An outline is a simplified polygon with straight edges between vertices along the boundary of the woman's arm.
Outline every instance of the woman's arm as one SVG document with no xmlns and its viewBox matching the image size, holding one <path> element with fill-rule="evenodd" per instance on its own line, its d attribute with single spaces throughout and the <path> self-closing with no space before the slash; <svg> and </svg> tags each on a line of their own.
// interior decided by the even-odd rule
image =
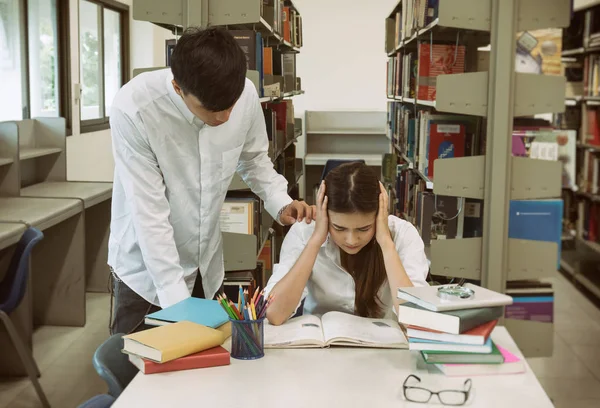
<svg viewBox="0 0 600 408">
<path fill-rule="evenodd" d="M 376 239 L 382 250 L 386 272 L 391 293 L 391 297 L 394 303 L 394 310 L 397 314 L 399 304 L 404 302 L 397 298 L 397 289 L 401 287 L 410 287 L 414 286 L 402 263 L 389 229 L 388 220 L 388 196 L 382 184 L 380 182 L 379 208 L 377 216 L 376 229 Z"/>
<path fill-rule="evenodd" d="M 278 281 L 270 292 L 273 296 L 273 300 L 267 311 L 267 318 L 270 323 L 274 325 L 279 325 L 287 321 L 297 307 L 310 276 L 320 249 L 327 238 L 328 230 L 327 203 L 327 198 L 325 195 L 325 184 L 322 182 L 317 198 L 317 215 L 315 228 L 311 237 L 300 255 L 293 266 L 285 276 Z M 283 249 L 282 250 L 282 258 L 285 257 Z M 283 264 L 286 259 L 281 259 Z"/>
<path fill-rule="evenodd" d="M 292 268 L 274 287 L 270 293 L 274 298 L 267 311 L 267 318 L 270 323 L 274 325 L 279 325 L 285 323 L 290 317 L 299 304 L 304 289 L 312 272 L 312 269 L 321 246 L 318 242 L 311 237 L 308 243 L 298 259 Z"/>
</svg>

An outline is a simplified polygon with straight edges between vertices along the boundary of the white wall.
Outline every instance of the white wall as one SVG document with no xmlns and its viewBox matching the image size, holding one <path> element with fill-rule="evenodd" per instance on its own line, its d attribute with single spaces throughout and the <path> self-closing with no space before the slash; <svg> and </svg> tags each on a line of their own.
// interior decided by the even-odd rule
<svg viewBox="0 0 600 408">
<path fill-rule="evenodd" d="M 385 19 L 398 1 L 392 0 L 358 1 L 338 0 L 293 0 L 303 17 L 303 36 L 304 44 L 297 58 L 297 71 L 302 80 L 302 86 L 307 93 L 303 96 L 294 98 L 296 117 L 305 110 L 386 110 L 386 101 L 385 88 L 386 82 L 385 25 Z"/>
<path fill-rule="evenodd" d="M 79 102 L 76 98 L 75 92 L 72 92 L 73 98 L 73 135 L 67 138 L 67 179 L 74 181 L 112 181 L 113 177 L 114 162 L 111 147 L 110 130 L 81 134 L 79 123 Z M 164 49 L 165 39 L 174 37 L 169 31 L 156 26 L 150 23 L 132 20 L 132 0 L 120 0 L 120 2 L 130 6 L 130 65 L 131 69 L 165 65 Z M 77 84 L 79 80 L 79 37 L 78 32 L 79 0 L 70 0 L 71 64 L 71 76 L 73 84 Z"/>
<path fill-rule="evenodd" d="M 296 117 L 303 117 L 304 110 L 386 110 L 386 98 L 385 91 L 387 58 L 384 51 L 385 19 L 398 0 L 355 1 L 339 0 L 293 0 L 303 16 L 304 45 L 297 60 L 297 68 L 306 95 L 294 98 Z M 74 134 L 67 139 L 68 180 L 103 181 L 112 181 L 114 163 L 111 150 L 110 130 L 80 135 L 79 128 L 79 104 L 74 105 Z M 149 23 L 131 21 L 131 69 L 153 66 L 164 66 L 164 40 L 172 37 L 171 33 Z M 79 52 L 78 35 L 72 34 L 71 47 L 73 82 L 77 84 L 79 71 L 78 60 Z M 71 0 L 71 33 L 77 33 L 77 20 L 78 0 Z M 120 0 L 131 7 L 132 0 Z M 297 151 L 303 151 L 304 147 L 300 141 Z"/>
</svg>

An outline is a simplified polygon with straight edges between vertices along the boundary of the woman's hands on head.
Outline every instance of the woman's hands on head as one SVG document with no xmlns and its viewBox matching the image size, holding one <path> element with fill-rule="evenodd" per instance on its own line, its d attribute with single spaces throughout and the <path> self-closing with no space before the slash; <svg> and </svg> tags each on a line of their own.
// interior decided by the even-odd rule
<svg viewBox="0 0 600 408">
<path fill-rule="evenodd" d="M 379 206 L 376 221 L 376 239 L 380 246 L 383 247 L 391 242 L 393 242 L 389 228 L 388 219 L 388 206 L 389 198 L 386 190 L 381 182 L 379 182 L 380 189 L 379 200 Z"/>
<path fill-rule="evenodd" d="M 325 242 L 328 236 L 329 226 L 327 207 L 328 198 L 325 194 L 326 190 L 325 182 L 323 180 L 318 191 L 317 197 L 316 212 L 316 225 L 312 235 L 311 240 L 314 240 L 316 244 L 321 245 Z"/>
</svg>

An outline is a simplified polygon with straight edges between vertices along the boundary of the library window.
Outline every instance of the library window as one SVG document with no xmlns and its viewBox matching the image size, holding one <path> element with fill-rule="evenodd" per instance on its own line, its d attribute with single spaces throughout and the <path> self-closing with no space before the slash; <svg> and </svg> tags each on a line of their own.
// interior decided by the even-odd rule
<svg viewBox="0 0 600 408">
<path fill-rule="evenodd" d="M 0 121 L 9 120 L 20 120 L 31 117 L 50 116 L 59 116 L 59 67 L 58 44 L 59 40 L 57 0 L 0 0 L 0 75 L 3 85 L 3 91 L 0 95 Z"/>
<path fill-rule="evenodd" d="M 105 129 L 109 128 L 109 115 L 112 101 L 118 90 L 127 80 L 128 74 L 127 63 L 128 59 L 126 43 L 124 39 L 128 38 L 128 7 L 112 0 L 80 0 L 79 23 L 81 101 L 80 106 L 81 132 L 87 132 Z"/>
</svg>

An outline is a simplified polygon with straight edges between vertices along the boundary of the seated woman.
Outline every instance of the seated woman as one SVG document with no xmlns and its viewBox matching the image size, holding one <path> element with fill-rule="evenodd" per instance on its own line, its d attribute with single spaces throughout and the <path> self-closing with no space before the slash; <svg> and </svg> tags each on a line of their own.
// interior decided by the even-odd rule
<svg viewBox="0 0 600 408">
<path fill-rule="evenodd" d="M 273 295 L 273 300 L 267 312 L 267 318 L 271 324 L 280 325 L 294 315 L 303 300 L 305 314 L 323 314 L 330 311 L 338 311 L 365 317 L 380 318 L 395 318 L 399 301 L 397 297 L 397 287 L 427 286 L 428 263 L 424 251 L 424 244 L 415 227 L 410 223 L 388 214 L 388 196 L 374 171 L 362 163 L 348 163 L 331 170 L 320 187 L 317 198 L 317 214 L 316 223 L 307 224 L 303 222 L 295 223 L 286 236 L 282 246 L 279 263 L 274 266 L 273 274 L 264 292 Z"/>
</svg>

